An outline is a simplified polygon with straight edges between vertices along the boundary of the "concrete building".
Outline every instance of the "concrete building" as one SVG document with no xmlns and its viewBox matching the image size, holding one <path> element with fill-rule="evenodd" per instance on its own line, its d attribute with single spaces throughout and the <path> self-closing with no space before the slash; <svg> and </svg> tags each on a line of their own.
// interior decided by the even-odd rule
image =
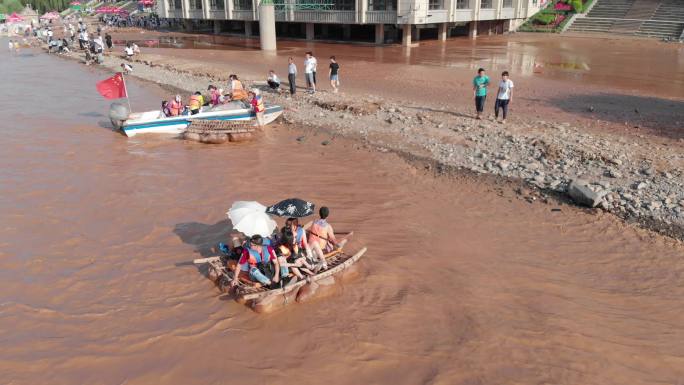
<svg viewBox="0 0 684 385">
<path fill-rule="evenodd" d="M 276 31 L 278 36 L 313 39 L 367 41 L 379 44 L 400 42 L 405 45 L 424 39 L 445 39 L 451 36 L 467 35 L 474 38 L 479 35 L 498 34 L 513 30 L 527 18 L 537 12 L 545 0 L 275 0 L 275 11 Z M 182 20 L 187 29 L 212 27 L 215 33 L 230 32 L 244 33 L 249 36 L 258 34 L 259 0 L 158 0 L 157 11 L 160 17 Z"/>
</svg>

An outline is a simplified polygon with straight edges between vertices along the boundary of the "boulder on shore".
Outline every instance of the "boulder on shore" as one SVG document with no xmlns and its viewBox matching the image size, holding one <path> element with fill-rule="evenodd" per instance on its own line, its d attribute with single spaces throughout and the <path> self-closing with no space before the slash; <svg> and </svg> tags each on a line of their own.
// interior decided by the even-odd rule
<svg viewBox="0 0 684 385">
<path fill-rule="evenodd" d="M 568 194 L 577 204 L 593 208 L 598 206 L 602 199 L 603 195 L 590 189 L 587 182 L 582 180 L 573 180 L 570 184 L 568 190 Z"/>
</svg>

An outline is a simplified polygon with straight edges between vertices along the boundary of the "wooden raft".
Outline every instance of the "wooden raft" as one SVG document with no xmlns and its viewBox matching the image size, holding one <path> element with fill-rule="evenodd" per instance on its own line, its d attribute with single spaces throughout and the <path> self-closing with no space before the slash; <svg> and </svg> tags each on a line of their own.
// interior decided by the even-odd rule
<svg viewBox="0 0 684 385">
<path fill-rule="evenodd" d="M 252 138 L 255 128 L 251 120 L 216 120 L 199 119 L 192 120 L 183 135 L 185 139 L 193 140 L 205 143 L 224 143 L 228 141 L 233 142 L 239 142 L 248 140 Z"/>
<path fill-rule="evenodd" d="M 346 269 L 360 259 L 368 249 L 364 247 L 353 255 L 348 255 L 341 251 L 335 251 L 326 255 L 328 268 L 312 276 L 281 288 L 275 289 L 270 289 L 266 287 L 247 284 L 239 280 L 236 289 L 236 295 L 238 300 L 259 300 L 274 295 L 285 294 L 298 289 L 311 282 L 315 282 L 340 272 Z M 196 259 L 192 262 L 196 264 L 208 263 L 219 287 L 223 291 L 228 291 L 229 285 L 233 278 L 233 272 L 228 269 L 222 262 L 220 257 L 210 257 L 208 258 Z"/>
</svg>

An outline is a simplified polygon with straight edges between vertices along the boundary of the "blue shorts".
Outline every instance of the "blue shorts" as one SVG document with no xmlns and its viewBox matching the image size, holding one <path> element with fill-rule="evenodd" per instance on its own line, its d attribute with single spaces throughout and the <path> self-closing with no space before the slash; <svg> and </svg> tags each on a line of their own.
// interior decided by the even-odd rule
<svg viewBox="0 0 684 385">
<path fill-rule="evenodd" d="M 336 75 L 330 75 L 330 80 L 333 81 L 338 81 L 339 79 L 339 75 L 335 74 Z"/>
</svg>

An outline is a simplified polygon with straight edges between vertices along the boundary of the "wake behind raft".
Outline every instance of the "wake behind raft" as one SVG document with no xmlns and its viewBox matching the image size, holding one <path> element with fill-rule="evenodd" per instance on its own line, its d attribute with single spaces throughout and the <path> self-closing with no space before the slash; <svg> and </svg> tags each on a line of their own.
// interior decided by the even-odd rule
<svg viewBox="0 0 684 385">
<path fill-rule="evenodd" d="M 206 109 L 198 114 L 166 117 L 160 110 L 132 113 L 127 105 L 122 103 L 114 103 L 110 106 L 109 117 L 113 126 L 129 137 L 141 134 L 153 133 L 160 134 L 172 134 L 180 136 L 185 139 L 198 141 L 204 143 L 218 143 L 246 141 L 252 138 L 257 128 L 256 115 L 249 105 L 242 101 L 231 101 L 231 102 Z M 283 107 L 276 105 L 266 105 L 264 116 L 264 124 L 269 124 L 278 118 L 283 112 Z"/>
</svg>

